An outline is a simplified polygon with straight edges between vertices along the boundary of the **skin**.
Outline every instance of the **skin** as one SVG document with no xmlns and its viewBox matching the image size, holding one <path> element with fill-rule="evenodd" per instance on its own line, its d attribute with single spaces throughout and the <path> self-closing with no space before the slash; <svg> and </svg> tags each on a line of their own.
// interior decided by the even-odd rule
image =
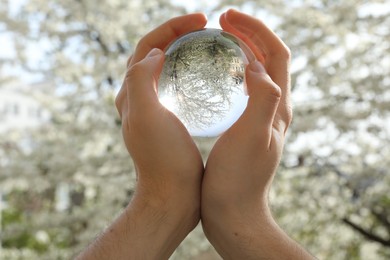
<svg viewBox="0 0 390 260">
<path fill-rule="evenodd" d="M 191 14 L 170 20 L 148 34 L 139 42 L 133 55 L 128 59 L 128 69 L 124 82 L 116 100 L 116 105 L 122 120 L 122 130 L 126 146 L 134 162 L 138 179 L 135 193 L 130 203 L 116 221 L 94 242 L 80 255 L 78 259 L 167 259 L 192 229 L 198 224 L 200 217 L 200 200 L 201 182 L 204 168 L 200 153 L 185 127 L 176 117 L 159 103 L 156 92 L 157 80 L 161 71 L 164 57 L 162 51 L 168 44 L 180 35 L 192 31 L 203 28 L 207 22 L 204 14 Z"/>
<path fill-rule="evenodd" d="M 281 230 L 272 217 L 268 204 L 268 193 L 282 154 L 285 135 L 292 118 L 292 111 L 289 98 L 290 94 L 290 79 L 289 74 L 290 52 L 286 45 L 261 21 L 233 10 L 229 11 L 221 16 L 220 23 L 223 29 L 236 35 L 246 42 L 255 54 L 258 61 L 252 62 L 246 70 L 246 80 L 249 96 L 247 108 L 237 122 L 218 139 L 209 156 L 206 167 L 202 187 L 202 222 L 205 234 L 221 256 L 225 259 L 310 259 L 314 258 Z"/>
<path fill-rule="evenodd" d="M 185 127 L 174 115 L 159 103 L 157 95 L 157 83 L 164 59 L 162 51 L 169 43 L 182 34 L 203 28 L 207 22 L 204 14 L 192 14 L 171 19 L 145 36 L 138 44 L 133 56 L 129 58 L 127 74 L 116 100 L 116 105 L 122 120 L 122 128 L 125 144 L 134 162 L 138 179 L 135 193 L 131 201 L 116 221 L 79 255 L 78 259 L 167 259 L 192 229 L 202 220 L 203 228 L 208 239 L 224 259 L 313 259 L 310 255 L 279 228 L 273 219 L 268 206 L 268 192 L 281 157 L 286 131 L 291 121 L 292 113 L 289 99 L 290 85 L 289 74 L 290 52 L 283 42 L 259 20 L 230 9 L 221 16 L 220 23 L 223 29 L 236 35 L 246 42 L 256 56 L 246 68 L 246 82 L 249 98 L 247 108 L 237 122 L 220 137 L 211 151 L 205 169 L 200 153 Z"/>
</svg>

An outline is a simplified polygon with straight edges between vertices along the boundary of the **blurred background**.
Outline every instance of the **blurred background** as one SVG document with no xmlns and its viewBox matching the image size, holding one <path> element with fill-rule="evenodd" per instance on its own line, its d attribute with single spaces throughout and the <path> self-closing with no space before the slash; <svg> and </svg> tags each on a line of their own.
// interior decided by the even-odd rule
<svg viewBox="0 0 390 260">
<path fill-rule="evenodd" d="M 135 176 L 132 162 L 122 142 L 120 122 L 113 102 L 125 72 L 126 60 L 141 37 L 156 26 L 170 18 L 190 12 L 199 11 L 206 13 L 210 21 L 207 27 L 218 27 L 218 17 L 224 11 L 232 7 L 260 18 L 280 35 L 292 51 L 292 98 L 294 109 L 294 119 L 288 137 L 284 156 L 270 196 L 273 213 L 283 229 L 320 259 L 390 259 L 390 251 L 390 2 L 385 0 L 289 0 L 261 1 L 239 0 L 197 1 L 159 0 L 110 0 L 97 2 L 92 0 L 0 0 L 0 259 L 70 259 L 90 242 L 108 225 L 130 200 L 135 184 Z M 173 255 L 171 259 L 219 259 L 198 226 L 186 239 Z M 196 139 L 205 159 L 215 139 Z"/>
</svg>

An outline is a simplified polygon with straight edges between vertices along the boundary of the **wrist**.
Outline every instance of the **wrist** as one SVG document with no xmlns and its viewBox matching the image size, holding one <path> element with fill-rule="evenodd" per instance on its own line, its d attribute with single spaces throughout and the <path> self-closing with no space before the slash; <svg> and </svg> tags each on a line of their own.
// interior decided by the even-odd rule
<svg viewBox="0 0 390 260">
<path fill-rule="evenodd" d="M 148 252 L 148 256 L 147 254 L 134 259 L 168 259 L 169 257 L 189 233 L 195 228 L 199 221 L 200 217 L 200 210 L 196 207 L 184 207 L 167 203 L 163 205 L 158 202 L 150 200 L 140 199 L 135 196 L 132 201 L 127 207 L 125 211 L 126 221 L 129 227 L 129 243 L 136 243 L 140 249 L 139 251 L 144 253 Z"/>
<path fill-rule="evenodd" d="M 144 212 L 145 217 L 153 220 L 153 216 L 157 225 L 159 220 L 163 219 L 173 223 L 182 224 L 179 226 L 187 226 L 187 229 L 193 229 L 198 224 L 200 217 L 200 195 L 197 196 L 193 194 L 190 196 L 181 194 L 174 190 L 166 193 L 148 194 L 150 193 L 138 189 L 135 193 L 131 201 L 127 207 L 126 210 L 135 214 L 139 212 Z"/>
<path fill-rule="evenodd" d="M 234 209 L 230 209 L 224 208 L 224 210 L 219 212 L 204 211 L 202 206 L 202 224 L 205 233 L 210 242 L 224 259 L 315 259 L 308 252 L 286 234 L 277 224 L 273 218 L 271 212 L 266 203 L 250 209 L 248 208 L 241 212 Z"/>
<path fill-rule="evenodd" d="M 161 169 L 153 171 L 145 171 L 137 170 L 139 176 L 134 194 L 129 206 L 134 205 L 143 205 L 156 211 L 160 211 L 169 216 L 177 216 L 181 219 L 195 219 L 196 225 L 199 221 L 200 217 L 200 202 L 201 184 L 203 173 L 203 164 L 200 163 L 189 170 L 184 167 L 180 167 L 180 170 L 164 169 L 166 170 Z"/>
<path fill-rule="evenodd" d="M 199 178 L 186 182 L 181 182 L 174 180 L 162 180 L 164 179 L 148 181 L 150 180 L 139 180 L 133 197 L 128 207 L 132 207 L 134 205 L 147 208 L 155 212 L 159 212 L 167 217 L 178 218 L 185 220 L 191 221 L 192 218 L 196 221 L 192 221 L 198 223 L 200 216 L 200 189 L 201 176 L 199 173 Z"/>
<path fill-rule="evenodd" d="M 186 207 L 182 204 L 174 206 L 174 202 L 163 197 L 157 198 L 157 196 L 145 196 L 137 191 L 130 203 L 114 222 L 100 235 L 98 239 L 87 248 L 77 259 L 123 259 L 123 255 L 128 259 L 168 259 L 170 256 L 188 234 L 197 224 L 200 218 L 199 204 Z"/>
<path fill-rule="evenodd" d="M 261 225 L 259 224 L 269 222 L 272 217 L 267 203 L 244 203 L 240 204 L 232 203 L 230 205 L 227 203 L 209 203 L 211 202 L 205 203 L 203 199 L 201 212 L 202 214 L 201 218 L 204 231 L 211 243 L 215 246 L 214 242 L 218 243 L 224 239 L 235 239 L 239 234 L 243 234 L 245 236 L 253 231 L 253 226 Z M 221 243 L 226 245 L 229 243 Z"/>
</svg>

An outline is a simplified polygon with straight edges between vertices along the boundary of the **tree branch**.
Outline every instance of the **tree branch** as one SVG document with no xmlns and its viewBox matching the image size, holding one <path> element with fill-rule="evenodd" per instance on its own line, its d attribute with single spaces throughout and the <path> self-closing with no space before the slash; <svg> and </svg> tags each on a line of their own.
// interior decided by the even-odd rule
<svg viewBox="0 0 390 260">
<path fill-rule="evenodd" d="M 384 225 L 389 233 L 390 233 L 390 222 L 388 220 L 386 212 L 382 211 L 383 212 L 380 212 L 374 208 L 370 210 L 371 212 L 380 223 Z"/>
<path fill-rule="evenodd" d="M 98 43 L 102 50 L 105 56 L 108 56 L 109 52 L 109 48 L 108 47 L 103 41 L 101 37 L 100 33 L 99 33 L 96 31 L 92 31 L 90 34 L 91 39 L 92 39 Z"/>
<path fill-rule="evenodd" d="M 357 224 L 353 222 L 349 219 L 347 218 L 343 218 L 342 221 L 353 229 L 358 232 L 362 235 L 369 240 L 380 243 L 381 244 L 386 247 L 390 247 L 390 240 L 387 240 L 361 227 Z"/>
</svg>

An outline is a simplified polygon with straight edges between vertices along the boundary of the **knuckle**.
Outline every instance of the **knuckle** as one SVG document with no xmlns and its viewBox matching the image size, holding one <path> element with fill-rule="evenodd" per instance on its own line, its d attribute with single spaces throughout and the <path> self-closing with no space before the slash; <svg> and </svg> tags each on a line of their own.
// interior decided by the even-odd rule
<svg viewBox="0 0 390 260">
<path fill-rule="evenodd" d="M 121 104 L 120 94 L 119 93 L 115 99 L 115 105 L 118 112 L 121 113 L 121 108 L 120 110 Z"/>
<path fill-rule="evenodd" d="M 287 61 L 289 62 L 291 59 L 291 51 L 289 47 L 286 44 L 282 43 L 279 47 L 279 48 L 274 49 L 271 53 L 270 51 L 270 56 L 276 57 Z"/>
<path fill-rule="evenodd" d="M 120 116 L 122 116 L 122 107 L 124 99 L 124 97 L 126 94 L 125 86 L 124 84 L 126 83 L 123 83 L 122 86 L 114 100 L 115 106 Z"/>
<path fill-rule="evenodd" d="M 134 55 L 130 55 L 130 56 L 127 60 L 126 67 L 128 68 L 130 66 L 133 56 Z"/>
<path fill-rule="evenodd" d="M 282 96 L 282 91 L 280 87 L 276 84 L 272 82 L 271 81 L 268 87 L 269 89 L 269 94 L 273 96 L 277 99 L 280 99 Z"/>
<path fill-rule="evenodd" d="M 293 110 L 291 105 L 289 104 L 286 105 L 285 114 L 285 119 L 287 127 L 288 128 L 292 122 L 293 118 Z"/>
<path fill-rule="evenodd" d="M 149 38 L 150 34 L 151 33 L 147 34 L 142 38 L 139 41 L 136 47 L 136 49 L 135 53 L 145 53 L 143 54 L 147 55 L 145 54 L 149 52 L 149 50 L 153 49 L 153 46 L 150 45 L 150 40 Z"/>
<path fill-rule="evenodd" d="M 136 50 L 137 50 L 142 46 L 144 46 L 147 42 L 146 37 L 147 39 L 148 34 L 147 34 L 139 40 L 137 46 L 136 45 Z"/>
<path fill-rule="evenodd" d="M 143 72 L 143 68 L 142 68 L 141 64 L 137 63 L 138 64 L 135 64 L 128 69 L 126 75 L 126 81 L 128 80 L 132 80 L 132 79 L 140 77 Z"/>
<path fill-rule="evenodd" d="M 275 104 L 279 103 L 279 102 L 281 98 L 281 92 L 280 88 L 276 87 L 272 85 L 270 85 L 269 89 L 268 87 L 268 92 L 264 99 L 271 104 Z"/>
<path fill-rule="evenodd" d="M 290 48 L 286 45 L 284 43 L 283 50 L 281 52 L 282 55 L 285 59 L 290 60 L 291 60 L 291 54 L 292 56 Z"/>
<path fill-rule="evenodd" d="M 281 99 L 282 95 L 282 91 L 280 87 L 275 83 L 272 80 L 268 75 L 265 75 L 262 79 L 260 83 L 263 87 L 262 88 L 266 90 L 267 97 L 271 100 L 269 101 L 277 102 Z"/>
</svg>

